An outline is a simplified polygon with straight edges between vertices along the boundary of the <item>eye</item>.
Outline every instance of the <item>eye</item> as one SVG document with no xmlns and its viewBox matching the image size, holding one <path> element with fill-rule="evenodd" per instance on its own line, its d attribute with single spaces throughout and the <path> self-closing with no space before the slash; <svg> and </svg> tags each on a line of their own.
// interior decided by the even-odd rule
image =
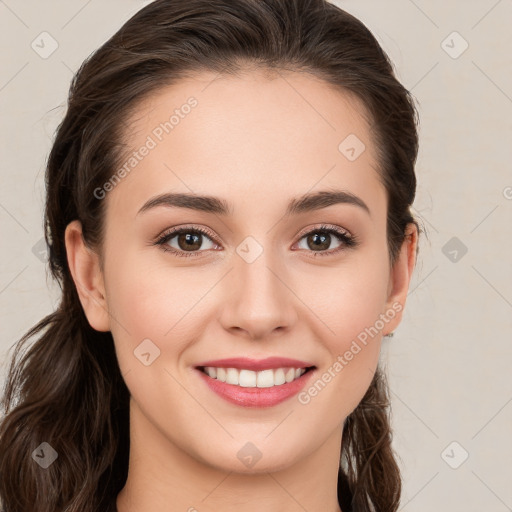
<svg viewBox="0 0 512 512">
<path fill-rule="evenodd" d="M 318 228 L 310 231 L 301 237 L 301 242 L 304 238 L 306 245 L 305 249 L 314 252 L 313 257 L 322 256 L 328 256 L 339 252 L 347 248 L 351 248 L 358 245 L 358 241 L 356 237 L 341 229 L 341 228 L 323 225 Z M 327 251 L 321 249 L 327 249 L 331 244 L 333 234 L 340 244 L 333 249 Z"/>
<path fill-rule="evenodd" d="M 198 256 L 198 250 L 203 243 L 203 239 L 207 239 L 214 246 L 205 248 L 210 249 L 215 248 L 215 245 L 211 238 L 210 232 L 202 228 L 181 227 L 183 228 L 174 229 L 165 233 L 155 242 L 157 245 L 161 245 L 163 250 L 171 252 L 180 257 Z M 178 247 L 171 245 L 170 242 L 177 244 Z"/>
<path fill-rule="evenodd" d="M 203 245 L 205 239 L 211 246 L 202 249 L 215 249 L 218 247 L 213 240 L 214 236 L 210 231 L 200 227 L 182 227 L 180 228 L 174 228 L 161 235 L 153 244 L 160 245 L 164 251 L 172 253 L 179 257 L 197 257 L 203 251 L 199 250 Z M 299 239 L 299 245 L 304 238 L 306 245 L 305 250 L 313 253 L 313 257 L 322 256 L 329 256 L 348 248 L 354 247 L 358 245 L 358 239 L 352 235 L 338 227 L 334 226 L 321 225 L 320 227 L 307 232 Z M 322 250 L 328 248 L 331 244 L 333 239 L 332 234 L 338 241 L 338 246 L 330 250 Z"/>
</svg>

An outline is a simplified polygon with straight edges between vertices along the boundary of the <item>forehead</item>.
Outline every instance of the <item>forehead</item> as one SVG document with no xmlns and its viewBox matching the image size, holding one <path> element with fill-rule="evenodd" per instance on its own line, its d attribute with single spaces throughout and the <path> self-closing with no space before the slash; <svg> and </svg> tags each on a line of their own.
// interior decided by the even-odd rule
<svg viewBox="0 0 512 512">
<path fill-rule="evenodd" d="M 382 194 L 382 186 L 378 177 L 375 151 L 364 107 L 355 96 L 334 87 L 308 73 L 247 71 L 236 76 L 202 72 L 160 89 L 140 102 L 129 121 L 124 141 L 129 149 L 121 165 L 126 164 L 132 155 L 132 165 L 129 174 L 111 194 L 118 201 L 129 202 L 140 207 L 150 195 L 171 191 L 204 193 L 221 197 L 234 196 L 240 201 L 250 198 L 266 202 L 285 201 L 316 188 L 342 187 L 358 195 L 363 195 L 371 202 L 371 194 Z M 133 162 L 133 153 L 144 147 L 149 147 L 144 156 Z"/>
</svg>

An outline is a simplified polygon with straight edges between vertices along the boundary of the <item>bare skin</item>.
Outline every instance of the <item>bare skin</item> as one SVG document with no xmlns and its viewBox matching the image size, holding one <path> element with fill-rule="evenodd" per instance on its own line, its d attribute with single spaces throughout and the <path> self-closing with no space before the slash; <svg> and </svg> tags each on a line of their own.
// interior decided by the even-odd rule
<svg viewBox="0 0 512 512">
<path fill-rule="evenodd" d="M 377 366 L 383 336 L 399 326 L 415 261 L 417 232 L 412 224 L 395 265 L 390 266 L 386 236 L 386 192 L 378 177 L 375 148 L 359 102 L 308 74 L 285 72 L 272 76 L 252 69 L 239 77 L 217 76 L 206 72 L 158 91 L 138 106 L 125 140 L 133 152 L 145 144 L 151 134 L 157 144 L 102 200 L 107 201 L 105 242 L 100 255 L 84 246 L 79 221 L 71 222 L 66 231 L 67 259 L 89 322 L 96 330 L 112 332 L 121 371 L 131 394 L 130 415 L 130 463 L 127 483 L 117 498 L 118 512 L 197 511 L 339 512 L 337 481 L 343 422 L 364 396 Z M 313 362 L 316 374 L 308 387 L 331 368 L 331 380 L 306 403 L 296 396 L 267 408 L 246 408 L 229 403 L 206 387 L 194 366 L 205 360 L 244 356 L 259 359 L 277 355 Z M 231 216 L 162 205 L 137 213 L 147 200 L 165 192 L 179 192 L 220 197 L 231 205 Z M 337 189 L 360 197 L 370 211 L 351 203 L 338 203 L 313 211 L 284 215 L 289 201 L 309 193 Z M 188 253 L 177 235 L 161 246 L 151 243 L 171 227 L 206 228 L 211 235 L 201 237 L 192 257 L 179 257 L 172 250 Z M 332 367 L 366 328 L 377 325 L 383 314 L 388 321 L 333 377 Z M 198 102 L 160 142 L 154 130 L 192 96 Z M 318 250 L 311 241 L 323 223 L 357 237 L 359 245 L 348 247 L 332 233 Z M 337 147 L 350 134 L 355 134 L 367 148 L 352 162 Z M 147 367 L 133 353 L 145 338 L 159 348 L 161 354 Z M 250 264 L 236 250 L 248 236 L 253 237 L 263 252 Z M 250 441 L 262 455 L 251 468 L 244 464 L 237 454 Z"/>
</svg>

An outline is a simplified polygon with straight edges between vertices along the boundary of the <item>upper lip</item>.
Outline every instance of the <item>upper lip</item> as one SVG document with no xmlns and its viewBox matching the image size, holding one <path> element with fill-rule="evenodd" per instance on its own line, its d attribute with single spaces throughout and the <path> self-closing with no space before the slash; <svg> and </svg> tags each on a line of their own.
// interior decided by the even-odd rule
<svg viewBox="0 0 512 512">
<path fill-rule="evenodd" d="M 280 357 L 270 357 L 257 360 L 244 357 L 238 357 L 236 358 L 231 358 L 206 361 L 195 366 L 198 367 L 217 367 L 243 369 L 247 369 L 255 371 L 259 371 L 269 369 L 274 369 L 287 367 L 300 368 L 306 368 L 315 366 L 311 363 L 295 359 Z"/>
</svg>

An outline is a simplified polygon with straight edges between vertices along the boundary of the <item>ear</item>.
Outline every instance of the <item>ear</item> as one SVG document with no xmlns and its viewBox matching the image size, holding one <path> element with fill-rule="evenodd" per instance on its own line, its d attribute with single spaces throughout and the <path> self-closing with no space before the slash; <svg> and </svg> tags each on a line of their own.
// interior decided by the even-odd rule
<svg viewBox="0 0 512 512">
<path fill-rule="evenodd" d="M 83 239 L 82 232 L 82 227 L 80 221 L 75 220 L 67 225 L 65 232 L 65 241 L 68 265 L 70 269 L 83 309 L 90 325 L 97 331 L 109 331 L 110 329 L 108 309 L 102 271 L 101 271 L 99 255 L 95 252 L 87 247 Z"/>
<path fill-rule="evenodd" d="M 388 298 L 386 304 L 386 311 L 390 312 L 393 311 L 393 317 L 389 314 L 387 315 L 390 319 L 387 323 L 382 335 L 389 334 L 400 324 L 407 296 L 412 275 L 416 261 L 418 237 L 418 233 L 417 226 L 413 223 L 409 223 L 406 228 L 405 237 L 398 256 L 391 270 L 390 275 L 388 289 Z"/>
</svg>

